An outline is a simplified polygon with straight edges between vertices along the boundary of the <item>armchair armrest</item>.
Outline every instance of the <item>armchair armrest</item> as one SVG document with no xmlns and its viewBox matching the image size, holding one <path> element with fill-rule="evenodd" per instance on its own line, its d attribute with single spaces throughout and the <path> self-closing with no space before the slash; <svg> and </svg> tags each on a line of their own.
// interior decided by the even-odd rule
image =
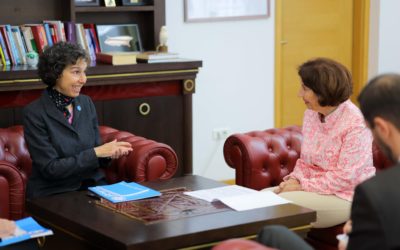
<svg viewBox="0 0 400 250">
<path fill-rule="evenodd" d="M 292 171 L 297 160 L 299 158 L 302 138 L 300 127 L 296 126 L 293 126 L 281 129 L 270 129 L 262 131 L 255 131 L 235 134 L 228 137 L 224 145 L 224 154 L 225 160 L 229 166 L 235 169 L 236 179 L 236 184 L 258 190 L 278 185 L 286 175 Z"/>
<path fill-rule="evenodd" d="M 221 242 L 216 245 L 211 249 L 213 250 L 276 250 L 275 248 L 271 248 L 263 245 L 255 241 L 244 239 L 236 238 L 238 239 L 229 239 Z"/>
<path fill-rule="evenodd" d="M 26 185 L 25 180 L 23 176 L 19 170 L 12 164 L 6 161 L 0 160 L 0 218 L 5 218 L 14 220 L 23 218 L 25 209 L 25 191 Z"/>
<path fill-rule="evenodd" d="M 128 132 L 115 130 L 109 127 L 100 126 L 100 133 L 104 142 L 108 142 L 116 139 L 119 141 L 126 141 L 132 144 L 133 151 L 128 155 L 112 161 L 110 166 L 105 169 L 106 176 L 108 183 L 114 183 L 122 180 L 139 182 L 156 180 L 161 179 L 169 179 L 174 175 L 178 167 L 178 162 L 176 154 L 171 147 L 165 144 L 134 135 Z"/>
</svg>

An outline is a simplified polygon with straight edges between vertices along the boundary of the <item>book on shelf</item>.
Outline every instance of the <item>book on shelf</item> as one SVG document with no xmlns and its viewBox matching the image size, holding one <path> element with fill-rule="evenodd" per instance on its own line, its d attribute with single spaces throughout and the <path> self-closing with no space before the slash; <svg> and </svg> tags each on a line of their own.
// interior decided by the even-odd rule
<svg viewBox="0 0 400 250">
<path fill-rule="evenodd" d="M 69 22 L 64 22 L 64 27 L 66 38 L 67 41 L 70 42 L 75 43 L 77 42 L 76 33 L 76 26 L 74 22 L 68 21 Z M 56 28 L 55 31 L 57 32 Z"/>
<path fill-rule="evenodd" d="M 43 52 L 44 48 L 48 45 L 48 43 L 46 35 L 44 28 L 42 24 L 25 24 L 25 26 L 29 26 L 31 29 L 34 39 L 37 49 L 39 54 Z"/>
<path fill-rule="evenodd" d="M 89 190 L 93 192 L 103 198 L 108 200 L 113 203 L 123 202 L 148 198 L 160 196 L 161 194 L 160 192 L 134 182 L 129 183 L 122 181 L 114 184 L 93 187 L 89 187 Z"/>
<path fill-rule="evenodd" d="M 90 30 L 88 29 L 84 29 L 84 37 L 86 40 L 88 46 L 89 56 L 91 61 L 95 61 L 96 59 L 96 54 L 95 47 L 94 43 L 96 43 L 92 40 L 92 36 L 90 34 Z"/>
<path fill-rule="evenodd" d="M 43 20 L 43 23 L 48 23 L 54 25 L 53 27 L 57 30 L 54 31 L 56 31 L 58 40 L 56 41 L 67 41 L 64 27 L 64 23 L 59 20 Z"/>
<path fill-rule="evenodd" d="M 6 65 L 5 59 L 1 45 L 0 47 L 0 65 Z"/>
<path fill-rule="evenodd" d="M 84 23 L 83 25 L 84 29 L 88 29 L 90 30 L 90 34 L 94 43 L 95 52 L 98 53 L 100 52 L 100 47 L 97 34 L 96 31 L 95 24 L 91 23 Z"/>
<path fill-rule="evenodd" d="M 1 238 L 0 244 L 0 248 L 1 247 L 16 243 L 35 238 L 40 237 L 51 235 L 53 234 L 52 230 L 43 227 L 39 224 L 31 217 L 26 218 L 15 221 L 16 227 L 16 231 L 15 229 L 14 235 L 7 237 Z"/>
<path fill-rule="evenodd" d="M 35 40 L 33 36 L 32 30 L 31 27 L 27 26 L 22 26 L 20 27 L 22 34 L 22 35 L 24 39 L 27 50 L 27 52 L 35 52 L 37 53 L 38 51 Z"/>
<path fill-rule="evenodd" d="M 16 65 L 16 61 L 12 52 L 11 47 L 10 40 L 9 40 L 5 26 L 6 25 L 0 25 L 0 31 L 4 40 L 6 49 L 8 53 L 10 61 L 10 62 L 12 65 Z"/>
<path fill-rule="evenodd" d="M 86 39 L 84 35 L 84 28 L 82 23 L 77 23 L 75 24 L 76 32 L 76 43 L 78 44 L 84 49 L 88 52 L 88 47 Z"/>
<path fill-rule="evenodd" d="M 135 64 L 137 63 L 136 58 L 137 53 L 133 52 L 99 52 L 101 53 L 96 53 L 96 58 L 98 62 L 100 62 L 115 65 L 124 65 Z"/>
<path fill-rule="evenodd" d="M 50 23 L 49 26 L 50 26 L 51 36 L 53 43 L 53 44 L 58 42 L 59 41 L 61 40 L 58 38 L 57 31 L 57 25 L 54 23 Z"/>
<path fill-rule="evenodd" d="M 184 194 L 204 200 L 209 201 L 207 202 L 219 201 L 237 211 L 242 211 L 252 209 L 285 204 L 290 202 L 271 191 L 259 191 L 244 187 L 236 185 L 229 185 L 221 187 L 188 192 L 184 192 Z"/>
<path fill-rule="evenodd" d="M 16 45 L 18 56 L 20 58 L 21 64 L 26 64 L 26 47 L 24 42 L 22 39 L 21 32 L 19 26 L 11 26 L 11 30 L 13 37 L 14 41 Z"/>
<path fill-rule="evenodd" d="M 52 46 L 53 44 L 53 40 L 51 32 L 50 24 L 48 23 L 43 23 L 43 25 L 45 33 L 46 38 L 48 45 L 48 46 Z"/>
<path fill-rule="evenodd" d="M 14 65 L 21 65 L 22 63 L 22 59 L 19 55 L 19 54 L 16 42 L 14 39 L 14 37 L 13 33 L 11 29 L 11 25 L 7 24 L 5 25 L 6 37 L 7 37 L 9 41 L 11 54 L 13 55 L 14 59 Z"/>
<path fill-rule="evenodd" d="M 141 53 L 140 52 L 137 56 L 137 59 L 144 60 L 152 60 L 159 59 L 157 60 L 164 59 L 174 59 L 179 58 L 179 54 L 177 53 L 164 52 L 150 51 L 146 51 Z"/>
<path fill-rule="evenodd" d="M 11 65 L 10 57 L 9 56 L 6 45 L 5 41 L 1 32 L 0 33 L 0 46 L 3 54 L 2 57 L 2 61 L 4 58 L 3 65 Z"/>
</svg>

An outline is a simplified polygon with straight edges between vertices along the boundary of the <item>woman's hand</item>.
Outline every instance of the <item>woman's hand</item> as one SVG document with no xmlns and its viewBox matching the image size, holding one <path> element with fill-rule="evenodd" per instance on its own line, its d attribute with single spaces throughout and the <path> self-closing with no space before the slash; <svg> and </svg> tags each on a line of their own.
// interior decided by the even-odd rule
<svg viewBox="0 0 400 250">
<path fill-rule="evenodd" d="M 345 224 L 343 228 L 343 232 L 345 235 L 349 235 L 352 230 L 352 221 L 350 220 L 348 220 Z M 339 240 L 338 245 L 338 250 L 345 250 L 347 249 L 348 237 L 346 240 L 346 238 L 343 240 Z"/>
<path fill-rule="evenodd" d="M 297 179 L 291 178 L 286 181 L 280 183 L 279 187 L 278 187 L 273 191 L 277 194 L 284 192 L 293 191 L 301 191 L 302 189 L 300 183 Z"/>
<path fill-rule="evenodd" d="M 113 159 L 117 159 L 123 156 L 127 155 L 133 150 L 131 144 L 128 142 L 113 140 L 113 141 L 104 144 L 95 148 L 94 149 L 97 157 L 109 157 Z"/>
<path fill-rule="evenodd" d="M 343 228 L 343 233 L 348 234 L 350 234 L 352 230 L 352 221 L 350 220 L 348 220 L 345 224 Z"/>
<path fill-rule="evenodd" d="M 8 237 L 13 235 L 16 228 L 15 222 L 5 219 L 0 219 L 0 238 Z"/>
</svg>

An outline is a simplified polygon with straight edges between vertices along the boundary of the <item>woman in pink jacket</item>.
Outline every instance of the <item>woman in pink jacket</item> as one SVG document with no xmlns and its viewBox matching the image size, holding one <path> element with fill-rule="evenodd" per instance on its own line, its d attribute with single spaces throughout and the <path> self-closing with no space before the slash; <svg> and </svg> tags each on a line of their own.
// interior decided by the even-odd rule
<svg viewBox="0 0 400 250">
<path fill-rule="evenodd" d="M 294 203 L 317 211 L 317 221 L 313 223 L 313 227 L 330 227 L 344 222 L 349 219 L 351 204 L 355 186 L 374 175 L 375 171 L 372 155 L 372 136 L 365 124 L 361 112 L 349 99 L 352 92 L 352 78 L 350 72 L 341 63 L 325 58 L 318 58 L 306 62 L 299 67 L 298 72 L 302 82 L 298 96 L 302 98 L 307 107 L 304 116 L 302 128 L 303 139 L 300 157 L 297 162 L 292 173 L 285 177 L 283 181 L 274 191 Z"/>
</svg>

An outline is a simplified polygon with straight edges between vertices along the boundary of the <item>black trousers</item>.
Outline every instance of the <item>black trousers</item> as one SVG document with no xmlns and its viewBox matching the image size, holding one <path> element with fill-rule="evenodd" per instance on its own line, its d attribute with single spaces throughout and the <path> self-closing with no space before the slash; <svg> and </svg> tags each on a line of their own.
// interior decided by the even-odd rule
<svg viewBox="0 0 400 250">
<path fill-rule="evenodd" d="M 279 225 L 271 225 L 269 226 L 265 226 L 259 233 L 257 237 L 257 241 L 269 247 L 276 248 L 280 250 L 313 250 L 313 248 L 300 237 L 298 235 L 291 231 L 286 227 Z"/>
</svg>

